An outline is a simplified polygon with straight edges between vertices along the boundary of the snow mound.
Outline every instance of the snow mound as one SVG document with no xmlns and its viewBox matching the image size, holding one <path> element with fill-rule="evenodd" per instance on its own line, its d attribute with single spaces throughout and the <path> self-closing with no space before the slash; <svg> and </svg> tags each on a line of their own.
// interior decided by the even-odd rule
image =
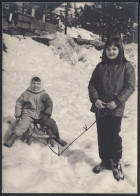
<svg viewBox="0 0 140 196">
<path fill-rule="evenodd" d="M 126 59 L 130 61 L 134 67 L 135 68 L 136 82 L 136 86 L 138 82 L 137 68 L 138 66 L 138 45 L 134 43 L 132 43 L 130 44 L 124 45 L 125 55 Z"/>
<path fill-rule="evenodd" d="M 71 27 L 73 28 L 68 27 L 67 33 L 68 32 L 67 34 L 71 37 L 75 38 L 79 38 L 78 37 L 83 39 L 92 40 L 100 42 L 101 41 L 101 37 L 100 36 L 89 31 L 82 28 L 77 28 Z"/>
<path fill-rule="evenodd" d="M 131 62 L 136 69 L 138 62 L 137 53 L 138 49 L 138 45 L 136 43 L 132 43 L 130 44 L 124 45 L 125 55 L 127 59 L 127 60 L 131 61 Z"/>
<path fill-rule="evenodd" d="M 58 54 L 60 58 L 61 59 L 70 63 L 73 65 L 77 65 L 78 62 L 82 62 L 87 64 L 94 64 L 94 67 L 100 60 L 100 56 L 98 55 L 101 55 L 101 51 L 97 51 L 93 46 L 83 45 L 85 46 L 80 46 L 74 42 L 73 38 L 71 38 L 71 36 L 60 33 L 61 34 L 57 34 L 56 38 L 54 40 L 50 41 L 51 46 L 53 46 L 52 49 L 56 55 Z M 96 57 L 94 58 L 93 59 L 93 55 L 94 53 Z"/>
</svg>

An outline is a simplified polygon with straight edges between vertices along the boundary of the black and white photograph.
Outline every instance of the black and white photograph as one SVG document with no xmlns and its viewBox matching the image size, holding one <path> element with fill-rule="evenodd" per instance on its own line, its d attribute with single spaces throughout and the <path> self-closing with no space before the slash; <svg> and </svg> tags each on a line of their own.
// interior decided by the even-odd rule
<svg viewBox="0 0 140 196">
<path fill-rule="evenodd" d="M 138 190 L 138 130 L 137 126 L 138 98 L 138 1 L 118 1 L 66 2 L 43 2 L 37 1 L 33 2 L 15 1 L 10 2 L 2 1 L 2 8 L 2 193 L 29 193 L 88 194 L 136 194 Z"/>
</svg>

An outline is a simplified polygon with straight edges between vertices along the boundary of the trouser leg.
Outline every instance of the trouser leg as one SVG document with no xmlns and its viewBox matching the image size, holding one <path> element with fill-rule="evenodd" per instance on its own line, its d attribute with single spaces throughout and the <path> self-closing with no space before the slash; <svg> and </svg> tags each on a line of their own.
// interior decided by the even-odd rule
<svg viewBox="0 0 140 196">
<path fill-rule="evenodd" d="M 28 116 L 23 115 L 20 120 L 18 124 L 14 130 L 13 133 L 18 136 L 22 136 L 24 132 L 25 133 L 27 131 L 30 126 L 34 121 L 34 119 Z"/>
<path fill-rule="evenodd" d="M 16 139 L 17 137 L 13 132 L 8 139 L 6 139 L 8 140 L 4 142 L 4 145 L 7 147 L 11 147 Z"/>
<path fill-rule="evenodd" d="M 15 128 L 10 136 L 4 144 L 6 147 L 11 147 L 15 141 L 18 136 L 22 136 L 24 132 L 25 133 L 26 132 L 32 123 L 33 121 L 33 119 L 27 116 L 22 116 L 21 119 Z"/>
<path fill-rule="evenodd" d="M 120 159 L 122 156 L 122 140 L 120 136 L 119 135 L 121 125 L 121 121 L 122 117 L 112 116 L 111 115 L 103 117 L 96 116 L 97 129 L 98 137 L 99 155 L 102 160 L 113 159 Z"/>
<path fill-rule="evenodd" d="M 41 120 L 40 123 L 41 126 L 45 126 L 50 129 L 51 129 L 53 135 L 54 134 L 58 139 L 59 137 L 59 132 L 58 127 L 54 119 L 52 118 L 51 118 L 44 120 L 43 118 L 43 123 Z"/>
<path fill-rule="evenodd" d="M 56 136 L 56 139 L 55 140 L 62 146 L 64 146 L 68 143 L 66 142 L 60 138 L 59 131 L 56 123 L 54 119 L 50 118 L 49 119 L 47 118 L 44 122 L 44 118 L 41 122 L 40 120 L 40 125 L 42 126 L 46 126 L 47 128 L 51 130 L 52 134 Z"/>
<path fill-rule="evenodd" d="M 111 144 L 110 157 L 110 158 L 117 162 L 121 159 L 122 155 L 122 139 L 119 134 L 119 133 L 121 130 L 121 123 L 122 117 L 116 116 L 111 116 L 110 119 L 110 132 L 111 138 L 110 136 L 111 141 L 110 146 Z"/>
</svg>

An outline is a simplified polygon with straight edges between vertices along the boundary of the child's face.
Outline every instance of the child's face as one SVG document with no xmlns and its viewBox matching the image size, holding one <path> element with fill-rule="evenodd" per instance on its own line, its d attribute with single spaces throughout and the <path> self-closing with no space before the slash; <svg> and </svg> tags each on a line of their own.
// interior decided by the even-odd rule
<svg viewBox="0 0 140 196">
<path fill-rule="evenodd" d="M 40 90 L 41 86 L 41 82 L 37 81 L 32 81 L 31 84 L 31 89 L 35 91 L 36 91 Z"/>
<path fill-rule="evenodd" d="M 108 59 L 112 60 L 118 57 L 119 51 L 118 47 L 116 47 L 116 46 L 112 44 L 112 45 L 107 47 L 106 50 L 106 55 Z"/>
</svg>

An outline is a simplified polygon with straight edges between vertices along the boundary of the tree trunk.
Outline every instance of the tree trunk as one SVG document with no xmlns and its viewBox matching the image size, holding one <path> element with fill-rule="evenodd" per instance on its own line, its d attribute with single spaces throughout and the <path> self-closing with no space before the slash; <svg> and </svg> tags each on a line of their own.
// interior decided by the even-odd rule
<svg viewBox="0 0 140 196">
<path fill-rule="evenodd" d="M 68 16 L 68 11 L 69 3 L 67 3 L 66 9 L 65 22 L 65 36 L 67 33 L 67 28 Z"/>
</svg>

